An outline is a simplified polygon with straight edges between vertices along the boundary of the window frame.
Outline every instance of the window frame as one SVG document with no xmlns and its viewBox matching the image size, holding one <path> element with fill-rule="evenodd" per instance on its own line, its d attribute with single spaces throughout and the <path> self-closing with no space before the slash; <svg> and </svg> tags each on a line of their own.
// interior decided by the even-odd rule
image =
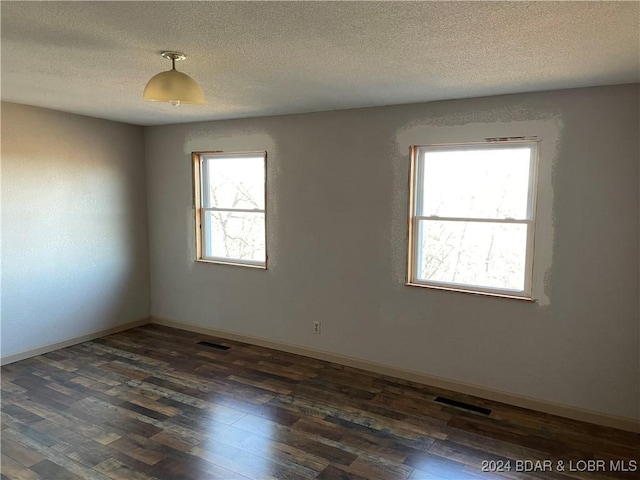
<svg viewBox="0 0 640 480">
<path fill-rule="evenodd" d="M 534 282 L 534 263 L 537 195 L 538 191 L 539 145 L 540 140 L 535 138 L 490 140 L 474 142 L 446 143 L 419 145 L 411 145 L 410 151 L 408 223 L 407 266 L 406 285 L 440 290 L 507 298 L 529 301 L 535 301 L 533 288 Z M 480 148 L 511 148 L 515 145 L 527 145 L 531 147 L 531 153 L 529 167 L 529 183 L 527 199 L 527 219 L 503 219 L 427 216 L 417 214 L 417 207 L 421 204 L 422 192 L 420 186 L 424 173 L 420 159 L 421 153 L 427 151 L 473 150 Z M 491 287 L 477 286 L 460 283 L 421 280 L 417 278 L 418 262 L 420 257 L 419 224 L 421 220 L 462 221 L 493 223 L 504 223 L 527 224 L 527 231 L 524 286 L 523 291 Z"/>
<path fill-rule="evenodd" d="M 193 204 L 195 225 L 196 255 L 195 261 L 204 263 L 237 266 L 266 270 L 268 266 L 267 217 L 268 213 L 267 206 L 267 151 L 227 151 L 215 150 L 213 151 L 198 151 L 192 152 L 192 162 L 193 174 L 192 178 Z M 210 207 L 204 207 L 202 191 L 206 181 L 204 177 L 206 169 L 202 166 L 204 161 L 214 156 L 225 157 L 236 157 L 259 156 L 263 158 L 264 168 L 264 209 L 237 209 Z M 204 255 L 204 248 L 205 234 L 203 226 L 203 212 L 208 211 L 236 211 L 250 213 L 262 213 L 264 218 L 265 262 L 225 257 L 208 257 Z"/>
</svg>

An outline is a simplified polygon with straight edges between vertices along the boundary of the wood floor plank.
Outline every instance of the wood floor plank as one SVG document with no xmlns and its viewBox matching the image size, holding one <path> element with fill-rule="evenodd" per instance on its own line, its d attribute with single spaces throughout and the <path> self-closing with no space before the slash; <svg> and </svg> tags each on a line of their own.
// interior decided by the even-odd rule
<svg viewBox="0 0 640 480">
<path fill-rule="evenodd" d="M 105 460 L 110 455 L 102 447 L 102 445 L 92 440 L 88 439 L 49 420 L 46 419 L 33 425 L 33 428 L 40 432 L 44 433 L 57 440 L 57 443 L 50 448 L 65 455 L 78 462 L 90 467 Z"/>
<path fill-rule="evenodd" d="M 465 464 L 452 459 L 436 455 L 432 453 L 416 452 L 415 453 L 408 455 L 404 462 L 407 465 L 419 470 L 424 473 L 430 473 L 446 477 L 454 476 L 463 471 Z"/>
<path fill-rule="evenodd" d="M 51 461 L 46 459 L 31 467 L 31 470 L 37 473 L 43 478 L 61 480 L 82 480 L 82 477 L 80 477 Z"/>
<path fill-rule="evenodd" d="M 290 384 L 281 382 L 271 379 L 260 378 L 258 379 L 247 378 L 249 375 L 238 376 L 240 375 L 229 375 L 227 378 L 232 381 L 250 386 L 251 386 L 277 394 L 290 394 L 294 386 Z"/>
<path fill-rule="evenodd" d="M 413 450 L 391 439 L 377 437 L 360 432 L 355 431 L 340 437 L 340 442 L 350 446 L 396 463 L 403 463 L 409 453 Z"/>
<path fill-rule="evenodd" d="M 44 418 L 37 414 L 27 410 L 16 404 L 12 404 L 7 406 L 3 407 L 2 411 L 6 414 L 27 425 L 29 425 L 38 422 Z"/>
<path fill-rule="evenodd" d="M 24 446 L 32 449 L 36 452 L 42 455 L 45 459 L 31 466 L 30 469 L 38 473 L 42 473 L 38 470 L 44 470 L 43 478 L 54 478 L 57 480 L 57 476 L 48 476 L 47 471 L 50 469 L 57 471 L 60 466 L 60 474 L 65 475 L 69 472 L 77 478 L 88 480 L 108 480 L 108 477 L 93 469 L 87 467 L 61 453 L 60 453 L 36 440 L 10 428 L 3 431 L 3 437 L 20 443 Z M 57 466 L 56 468 L 52 464 Z"/>
<path fill-rule="evenodd" d="M 114 480 L 149 480 L 153 478 L 131 468 L 112 457 L 111 457 L 101 463 L 94 466 L 95 470 L 104 474 Z"/>
<path fill-rule="evenodd" d="M 597 460 L 640 464 L 640 435 L 592 425 L 345 366 L 224 339 L 156 325 L 146 325 L 1 367 L 2 461 L 0 479 L 175 480 L 267 480 L 342 479 L 363 480 L 603 480 L 608 479 L 635 480 L 638 472 L 588 471 L 492 471 L 482 467 L 487 461 Z M 439 395 L 491 409 L 487 416 L 434 402 Z M 230 349 L 222 351 L 197 344 L 202 340 L 228 345 Z"/>
<path fill-rule="evenodd" d="M 50 420 L 61 426 L 77 433 L 88 439 L 93 440 L 101 444 L 105 445 L 117 439 L 121 436 L 102 427 L 94 423 L 92 419 L 88 421 L 73 415 L 68 408 L 64 411 L 56 412 L 46 405 L 42 405 L 28 398 L 20 400 L 22 407 L 39 415 L 43 418 Z"/>
<path fill-rule="evenodd" d="M 0 463 L 2 469 L 2 473 L 5 478 L 16 480 L 36 480 L 40 478 L 37 473 L 27 467 L 19 462 L 3 454 L 1 454 Z"/>
<path fill-rule="evenodd" d="M 342 468 L 332 465 L 328 465 L 316 478 L 320 480 L 368 480 L 368 477 L 364 477 L 348 471 Z"/>
<path fill-rule="evenodd" d="M 338 425 L 323 421 L 325 420 L 305 416 L 301 416 L 299 420 L 293 424 L 292 428 L 305 432 L 333 441 L 338 441 L 348 434 L 348 430 L 345 429 Z"/>
<path fill-rule="evenodd" d="M 118 403 L 114 404 L 92 397 L 87 397 L 81 401 L 74 403 L 69 410 L 74 415 L 89 421 L 93 418 L 98 422 L 112 428 L 122 429 L 149 436 L 154 435 L 163 429 L 157 425 L 161 422 L 138 412 L 125 408 L 120 407 Z"/>
<path fill-rule="evenodd" d="M 331 463 L 335 464 L 349 466 L 357 457 L 357 455 L 336 447 L 318 441 L 312 436 L 272 421 L 252 415 L 247 415 L 233 425 L 236 428 L 243 429 L 270 439 L 276 438 L 278 442 L 293 446 L 300 450 L 324 459 Z"/>
<path fill-rule="evenodd" d="M 239 474 L 258 480 L 262 478 L 291 478 L 310 479 L 315 477 L 318 474 L 312 470 L 297 464 L 283 464 L 273 459 L 268 459 L 261 456 L 252 454 L 226 444 L 214 441 L 209 441 L 205 448 L 196 447 L 192 449 L 192 453 L 205 460 Z"/>
<path fill-rule="evenodd" d="M 1 445 L 0 443 L 2 455 L 8 457 L 26 467 L 29 467 L 43 460 L 45 458 L 38 453 L 18 443 L 7 438 L 2 438 Z"/>
<path fill-rule="evenodd" d="M 148 465 L 154 465 L 164 458 L 164 455 L 148 448 L 148 444 L 141 440 L 146 437 L 132 434 L 126 437 L 121 438 L 111 443 L 110 447 L 119 451 L 126 455 L 127 455 Z"/>
</svg>

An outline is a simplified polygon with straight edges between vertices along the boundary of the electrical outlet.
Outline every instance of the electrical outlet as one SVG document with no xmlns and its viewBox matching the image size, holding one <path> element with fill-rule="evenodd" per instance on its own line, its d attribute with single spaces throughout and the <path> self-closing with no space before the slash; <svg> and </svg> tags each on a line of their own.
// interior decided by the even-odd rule
<svg viewBox="0 0 640 480">
<path fill-rule="evenodd" d="M 314 334 L 320 334 L 321 332 L 321 323 L 318 321 L 314 321 L 313 324 L 313 330 Z"/>
</svg>

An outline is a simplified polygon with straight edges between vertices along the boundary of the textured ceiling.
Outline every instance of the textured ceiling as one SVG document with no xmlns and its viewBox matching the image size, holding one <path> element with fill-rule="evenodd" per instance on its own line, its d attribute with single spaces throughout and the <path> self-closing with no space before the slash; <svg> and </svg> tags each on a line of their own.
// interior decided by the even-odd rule
<svg viewBox="0 0 640 480">
<path fill-rule="evenodd" d="M 640 2 L 154 2 L 1 2 L 1 93 L 4 100 L 143 125 L 174 123 L 350 108 L 632 82 L 640 82 Z M 142 101 L 142 92 L 147 79 L 171 65 L 159 56 L 160 50 L 183 50 L 189 58 L 177 67 L 201 83 L 208 103 L 204 106 L 173 106 Z"/>
</svg>

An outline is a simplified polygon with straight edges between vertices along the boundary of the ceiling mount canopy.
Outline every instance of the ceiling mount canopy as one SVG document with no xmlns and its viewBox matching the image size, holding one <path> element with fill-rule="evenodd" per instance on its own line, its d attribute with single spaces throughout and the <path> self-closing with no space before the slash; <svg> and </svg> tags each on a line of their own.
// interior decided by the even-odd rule
<svg viewBox="0 0 640 480">
<path fill-rule="evenodd" d="M 144 90 L 143 97 L 145 100 L 162 102 L 168 102 L 175 106 L 182 104 L 196 104 L 200 105 L 205 103 L 203 93 L 201 88 L 195 80 L 189 76 L 175 69 L 175 62 L 187 59 L 183 52 L 167 51 L 162 51 L 161 56 L 172 61 L 172 69 L 167 71 L 162 72 L 152 77 L 148 82 Z"/>
</svg>

